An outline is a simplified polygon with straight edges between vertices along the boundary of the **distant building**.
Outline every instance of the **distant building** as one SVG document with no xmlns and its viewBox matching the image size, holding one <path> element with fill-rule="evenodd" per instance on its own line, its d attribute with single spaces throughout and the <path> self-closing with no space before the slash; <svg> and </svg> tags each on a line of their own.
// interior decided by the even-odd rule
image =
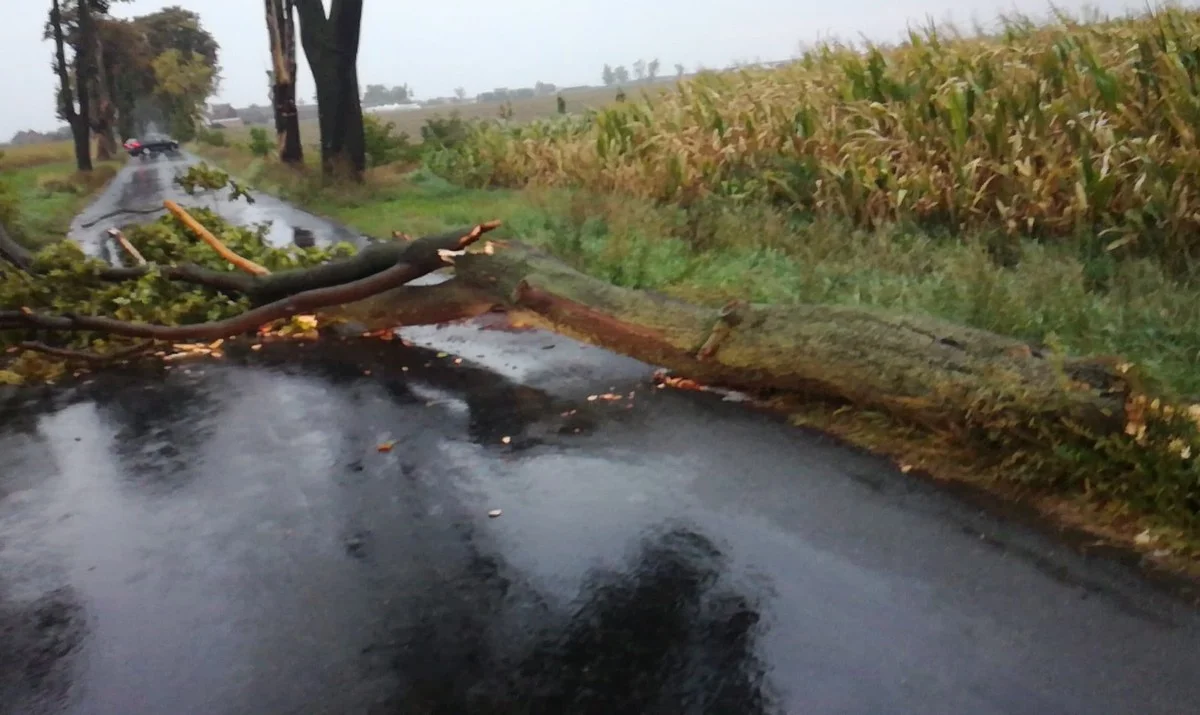
<svg viewBox="0 0 1200 715">
<path fill-rule="evenodd" d="M 367 113 L 391 113 L 396 112 L 417 110 L 421 108 L 420 104 L 412 103 L 406 103 L 402 104 L 393 104 L 368 107 L 364 107 L 363 111 Z"/>
<path fill-rule="evenodd" d="M 214 119 L 208 119 L 206 123 L 211 128 L 225 128 L 246 126 L 241 117 L 233 116 L 233 117 Z"/>
</svg>

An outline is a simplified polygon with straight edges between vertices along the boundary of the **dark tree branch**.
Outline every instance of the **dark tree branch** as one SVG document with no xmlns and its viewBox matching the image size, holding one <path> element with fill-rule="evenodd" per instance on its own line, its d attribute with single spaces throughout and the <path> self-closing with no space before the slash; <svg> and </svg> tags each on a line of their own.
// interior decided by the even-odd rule
<svg viewBox="0 0 1200 715">
<path fill-rule="evenodd" d="M 384 270 L 399 262 L 422 267 L 426 274 L 446 265 L 438 254 L 438 250 L 455 250 L 464 237 L 473 236 L 472 241 L 501 225 L 496 220 L 470 228 L 457 229 L 405 243 L 385 242 L 370 244 L 353 257 L 343 261 L 330 262 L 310 268 L 279 272 L 264 276 L 247 276 L 248 280 L 243 291 L 256 305 L 277 300 L 286 296 L 318 288 L 342 284 L 361 279 Z"/>
<path fill-rule="evenodd" d="M 4 227 L 0 224 L 0 256 L 19 269 L 26 273 L 32 272 L 34 260 L 32 253 L 12 239 Z"/>
<path fill-rule="evenodd" d="M 105 268 L 97 276 L 104 281 L 119 282 L 139 279 L 155 271 L 159 272 L 164 278 L 208 287 L 236 297 L 244 294 L 247 288 L 245 275 L 231 272 L 215 271 L 191 264 L 184 264 L 176 266 L 157 266 L 149 264 L 142 266 Z"/>
<path fill-rule="evenodd" d="M 96 364 L 107 364 L 139 356 L 154 348 L 156 343 L 152 341 L 139 343 L 128 348 L 115 351 L 111 353 L 100 353 L 74 350 L 50 346 L 36 341 L 26 341 L 17 345 L 20 349 L 34 351 L 69 360 L 80 361 Z"/>
<path fill-rule="evenodd" d="M 501 225 L 497 220 L 471 227 L 456 229 L 406 242 L 383 242 L 370 244 L 350 259 L 325 263 L 314 267 L 283 271 L 261 276 L 209 269 L 191 264 L 172 266 L 143 265 L 128 267 L 109 267 L 98 271 L 97 278 L 112 282 L 137 280 L 156 271 L 166 279 L 209 287 L 234 297 L 247 296 L 255 306 L 268 304 L 302 292 L 349 283 L 374 275 L 402 263 L 417 267 L 425 273 L 432 272 L 447 265 L 438 254 L 438 250 L 457 250 L 461 241 L 468 240 L 468 244 Z M 34 257 L 29 251 L 16 242 L 0 226 L 0 256 L 24 272 L 34 274 Z"/>
</svg>

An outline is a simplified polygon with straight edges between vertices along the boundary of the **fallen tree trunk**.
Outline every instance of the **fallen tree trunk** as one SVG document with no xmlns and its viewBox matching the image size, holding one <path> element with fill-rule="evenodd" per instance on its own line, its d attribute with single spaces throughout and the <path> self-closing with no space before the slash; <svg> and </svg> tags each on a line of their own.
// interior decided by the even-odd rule
<svg viewBox="0 0 1200 715">
<path fill-rule="evenodd" d="M 1001 429 L 1038 441 L 1038 426 L 1049 421 L 1059 428 L 1064 420 L 1098 434 L 1122 430 L 1127 381 L 1118 371 L 1095 363 L 1059 363 L 1021 341 L 932 319 L 895 316 L 859 308 L 822 305 L 774 305 L 732 304 L 720 309 L 700 307 L 649 292 L 616 287 L 581 274 L 556 259 L 519 244 L 505 244 L 488 253 L 472 252 L 455 259 L 454 297 L 462 317 L 495 308 L 508 310 L 518 319 L 685 375 L 701 382 L 750 391 L 775 390 L 884 410 L 908 421 L 943 430 Z M 395 326 L 401 313 L 413 318 L 407 292 L 396 290 L 326 311 L 329 317 L 358 321 L 371 330 Z"/>
<path fill-rule="evenodd" d="M 750 391 L 780 391 L 883 410 L 904 420 L 940 430 L 985 432 L 1042 443 L 1066 425 L 1094 434 L 1109 434 L 1123 430 L 1128 383 L 1121 371 L 1098 362 L 1057 361 L 1021 341 L 932 319 L 889 315 L 878 311 L 839 306 L 730 304 L 721 309 L 696 306 L 658 294 L 616 287 L 581 274 L 555 258 L 517 243 L 488 244 L 487 250 L 452 256 L 498 224 L 492 223 L 408 242 L 373 244 L 352 258 L 307 269 L 257 276 L 184 267 L 162 269 L 165 275 L 251 296 L 258 307 L 238 317 L 195 326 L 150 326 L 97 317 L 54 316 L 18 311 L 0 312 L 0 327 L 70 331 L 93 331 L 160 340 L 210 340 L 244 333 L 265 323 L 300 313 L 316 311 L 322 319 L 354 322 L 366 330 L 452 321 L 497 309 L 509 311 L 517 319 L 666 368 L 705 383 Z M 455 278 L 435 286 L 408 286 L 407 282 L 452 264 Z M 106 270 L 135 276 L 147 268 Z"/>
</svg>

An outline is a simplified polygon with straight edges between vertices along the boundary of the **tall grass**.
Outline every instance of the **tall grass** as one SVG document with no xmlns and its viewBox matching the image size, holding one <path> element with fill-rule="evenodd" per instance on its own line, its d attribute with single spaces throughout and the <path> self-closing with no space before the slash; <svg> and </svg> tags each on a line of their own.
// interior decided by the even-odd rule
<svg viewBox="0 0 1200 715">
<path fill-rule="evenodd" d="M 47 164 L 71 161 L 74 156 L 74 148 L 71 141 L 57 141 L 20 145 L 8 145 L 0 147 L 0 172 L 5 172 L 34 167 Z"/>
<path fill-rule="evenodd" d="M 688 205 L 711 195 L 783 204 L 816 217 L 841 217 L 870 228 L 893 222 L 945 226 L 955 230 L 997 226 L 1010 236 L 1078 237 L 1089 251 L 1169 257 L 1173 266 L 1191 265 L 1200 253 L 1200 11 L 1170 7 L 1118 19 L 1081 22 L 1062 14 L 1043 24 L 1021 17 L 1005 17 L 995 35 L 969 36 L 939 27 L 914 30 L 897 46 L 824 44 L 786 68 L 706 75 L 680 84 L 677 90 L 559 122 L 543 121 L 515 129 L 492 123 L 478 126 L 469 144 L 439 156 L 434 165 L 448 177 L 474 186 L 569 185 Z"/>
<path fill-rule="evenodd" d="M 120 165 L 118 161 L 95 161 L 92 172 L 75 171 L 73 144 L 67 141 L 0 147 L 0 223 L 15 240 L 31 248 L 37 248 L 65 237 L 72 219 L 115 175 Z"/>
</svg>

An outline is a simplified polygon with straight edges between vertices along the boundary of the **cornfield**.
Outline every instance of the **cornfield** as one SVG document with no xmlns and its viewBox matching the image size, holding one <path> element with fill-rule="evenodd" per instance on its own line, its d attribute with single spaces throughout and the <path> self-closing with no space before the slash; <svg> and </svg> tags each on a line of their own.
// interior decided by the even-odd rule
<svg viewBox="0 0 1200 715">
<path fill-rule="evenodd" d="M 1022 17 L 1001 19 L 997 33 L 970 36 L 937 26 L 911 31 L 904 44 L 859 48 L 835 43 L 820 46 L 785 68 L 711 74 L 680 83 L 676 90 L 576 117 L 510 128 L 497 123 L 477 124 L 469 141 L 435 158 L 435 167 L 453 179 L 475 186 L 573 186 L 687 205 L 712 195 L 782 204 L 813 217 L 838 216 L 868 227 L 898 221 L 960 229 L 985 229 L 1041 238 L 1080 236 L 1099 251 L 1167 257 L 1176 266 L 1200 259 L 1200 11 L 1168 7 L 1117 19 L 1077 20 L 1061 14 L 1042 24 Z"/>
</svg>

